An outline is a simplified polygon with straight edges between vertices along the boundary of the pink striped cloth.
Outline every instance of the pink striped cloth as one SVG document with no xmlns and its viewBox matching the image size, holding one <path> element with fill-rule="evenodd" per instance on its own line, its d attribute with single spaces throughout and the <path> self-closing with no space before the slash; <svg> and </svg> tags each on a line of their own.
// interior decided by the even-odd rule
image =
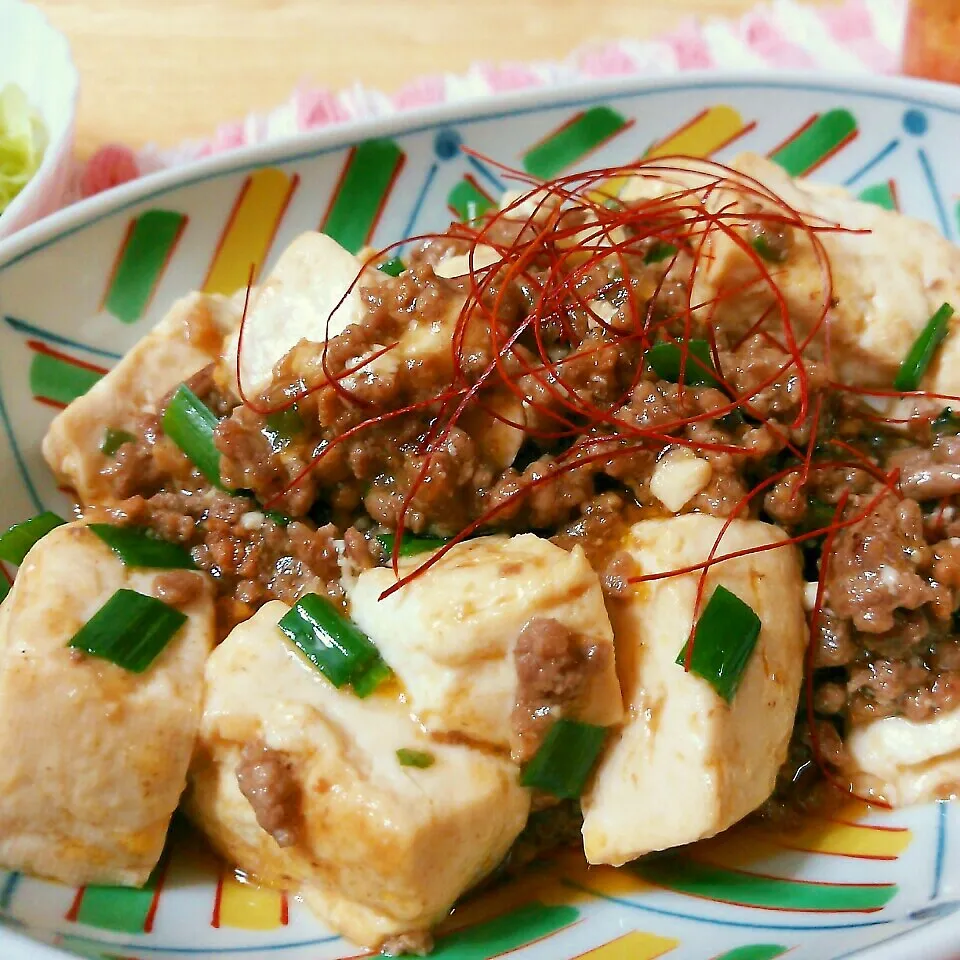
<svg viewBox="0 0 960 960">
<path fill-rule="evenodd" d="M 169 151 L 148 147 L 138 153 L 117 143 L 102 147 L 77 174 L 74 196 L 89 196 L 149 172 L 242 146 L 272 140 L 300 131 L 390 115 L 419 107 L 479 99 L 510 91 L 561 85 L 589 79 L 669 74 L 684 70 L 719 68 L 754 69 L 825 69 L 853 73 L 892 73 L 898 69 L 907 0 L 847 0 L 837 5 L 810 5 L 794 0 L 774 0 L 755 9 L 739 20 L 688 20 L 675 30 L 653 41 L 624 39 L 582 47 L 560 63 L 478 63 L 463 75 L 436 75 L 421 77 L 390 95 L 357 85 L 337 92 L 303 84 L 285 102 L 266 114 L 252 114 L 244 119 L 222 125 L 205 141 L 185 143 Z"/>
</svg>

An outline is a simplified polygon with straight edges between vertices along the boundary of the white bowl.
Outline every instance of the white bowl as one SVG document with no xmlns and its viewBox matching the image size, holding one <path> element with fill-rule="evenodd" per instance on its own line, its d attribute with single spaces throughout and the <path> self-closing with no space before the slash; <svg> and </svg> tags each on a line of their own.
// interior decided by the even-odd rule
<svg viewBox="0 0 960 960">
<path fill-rule="evenodd" d="M 0 0 L 0 90 L 10 81 L 21 87 L 33 107 L 39 111 L 48 132 L 48 143 L 41 165 L 31 180 L 0 216 L 0 239 L 61 207 L 69 187 L 79 80 L 66 37 L 53 27 L 39 9 L 21 0 Z"/>
<path fill-rule="evenodd" d="M 144 178 L 84 201 L 0 244 L 0 529 L 44 509 L 68 508 L 41 456 L 40 441 L 56 409 L 79 393 L 160 318 L 174 298 L 191 290 L 230 291 L 245 284 L 251 261 L 270 263 L 297 234 L 320 225 L 347 246 L 384 245 L 401 237 L 446 228 L 452 212 L 504 187 L 498 171 L 457 149 L 460 144 L 534 173 L 626 163 L 654 146 L 727 159 L 743 148 L 773 154 L 789 170 L 847 186 L 875 202 L 900 202 L 905 211 L 927 219 L 957 240 L 956 198 L 960 193 L 960 88 L 900 80 L 778 75 L 694 74 L 511 96 L 310 133 L 289 141 L 240 150 Z M 541 867 L 457 910 L 461 931 L 441 930 L 437 960 L 488 960 L 507 952 L 512 960 L 774 960 L 957 960 L 960 943 L 960 808 L 960 802 L 883 812 L 852 805 L 833 819 L 811 818 L 788 832 L 749 823 L 717 840 L 620 868 L 586 869 L 582 859 L 559 854 Z M 131 958 L 135 960 L 339 960 L 358 956 L 358 948 L 329 932 L 297 900 L 243 884 L 179 833 L 153 889 L 70 888 L 0 871 L 0 960 Z M 56 803 L 41 783 L 37 802 Z"/>
</svg>

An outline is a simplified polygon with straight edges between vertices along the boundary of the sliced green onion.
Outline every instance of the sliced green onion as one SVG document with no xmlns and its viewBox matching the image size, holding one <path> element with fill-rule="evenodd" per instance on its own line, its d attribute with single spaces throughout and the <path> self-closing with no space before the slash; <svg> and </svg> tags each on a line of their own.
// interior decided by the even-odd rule
<svg viewBox="0 0 960 960">
<path fill-rule="evenodd" d="M 834 522 L 836 507 L 815 498 L 808 499 L 807 509 L 800 529 L 805 532 L 827 528 Z"/>
<path fill-rule="evenodd" d="M 394 257 L 379 265 L 378 270 L 392 277 L 397 277 L 405 271 L 406 267 L 402 259 L 398 257 Z"/>
<path fill-rule="evenodd" d="M 158 599 L 126 589 L 119 589 L 73 637 L 68 646 L 109 661 L 133 673 L 144 673 L 189 618 L 185 614 Z"/>
<path fill-rule="evenodd" d="M 304 431 L 305 425 L 295 405 L 285 410 L 266 416 L 266 425 L 263 430 L 269 441 L 274 452 L 279 452 L 287 447 L 296 435 Z"/>
<path fill-rule="evenodd" d="M 32 547 L 48 533 L 57 527 L 63 525 L 66 521 L 54 513 L 47 511 L 11 527 L 0 537 L 0 559 L 15 565 L 20 565 Z"/>
<path fill-rule="evenodd" d="M 950 407 L 946 407 L 931 423 L 931 429 L 934 434 L 939 435 L 955 435 L 960 433 L 960 416 L 954 413 Z"/>
<path fill-rule="evenodd" d="M 136 438 L 129 432 L 123 430 L 107 427 L 100 445 L 100 450 L 104 455 L 109 456 L 115 455 L 121 446 L 128 443 L 134 442 Z"/>
<path fill-rule="evenodd" d="M 378 657 L 377 648 L 363 632 L 337 610 L 330 601 L 315 594 L 307 594 L 279 622 L 280 629 L 314 666 L 337 688 L 360 679 L 374 664 Z"/>
<path fill-rule="evenodd" d="M 439 549 L 449 542 L 448 539 L 432 537 L 422 537 L 405 535 L 400 544 L 399 557 L 408 557 Z M 377 538 L 383 546 L 388 555 L 392 555 L 396 538 L 395 534 L 385 533 L 378 534 Z"/>
<path fill-rule="evenodd" d="M 698 621 L 693 640 L 694 645 L 690 670 L 712 685 L 719 695 L 729 703 L 733 700 L 761 632 L 761 621 L 752 608 L 733 593 L 722 586 L 717 586 Z M 689 644 L 685 644 L 675 663 L 685 665 Z"/>
<path fill-rule="evenodd" d="M 10 591 L 10 585 L 1 570 L 0 572 L 0 604 L 6 598 Z"/>
<path fill-rule="evenodd" d="M 278 525 L 284 527 L 288 526 L 293 521 L 290 517 L 277 511 L 268 510 L 263 511 L 265 517 Z"/>
<path fill-rule="evenodd" d="M 576 799 L 580 796 L 595 765 L 607 734 L 607 728 L 561 718 L 549 730 L 536 754 L 523 770 L 520 781 L 522 786 L 537 789 L 561 799 Z"/>
<path fill-rule="evenodd" d="M 435 761 L 434 755 L 425 751 L 421 751 L 405 748 L 401 748 L 396 751 L 397 758 L 401 766 L 412 767 L 423 769 L 431 767 Z"/>
<path fill-rule="evenodd" d="M 660 241 L 656 241 L 649 249 L 644 257 L 644 263 L 648 265 L 661 262 L 672 257 L 678 252 L 678 248 L 674 245 Z"/>
<path fill-rule="evenodd" d="M 684 371 L 684 382 L 688 385 L 718 386 L 719 382 L 714 373 L 713 362 L 709 342 L 699 339 L 687 340 L 687 353 Z M 662 342 L 650 347 L 645 358 L 647 362 L 661 379 L 672 382 L 679 382 L 684 356 L 680 343 Z"/>
<path fill-rule="evenodd" d="M 182 569 L 193 570 L 197 568 L 188 551 L 181 546 L 161 539 L 142 528 L 125 528 L 108 524 L 94 523 L 88 525 L 88 529 L 97 536 L 118 556 L 125 566 L 154 569 Z"/>
<path fill-rule="evenodd" d="M 185 384 L 180 384 L 163 416 L 163 430 L 191 461 L 208 481 L 216 486 L 221 486 L 220 469 L 220 453 L 214 444 L 214 432 L 218 422 L 216 417 Z"/>
<path fill-rule="evenodd" d="M 750 241 L 753 248 L 760 257 L 764 260 L 771 263 L 782 263 L 786 261 L 787 257 L 786 251 L 775 248 L 764 234 L 759 234 Z"/>
<path fill-rule="evenodd" d="M 920 383 L 930 364 L 937 349 L 949 332 L 949 321 L 954 313 L 954 308 L 948 303 L 944 303 L 929 320 L 924 329 L 913 344 L 901 365 L 894 381 L 894 388 L 901 391 L 916 391 Z"/>
<path fill-rule="evenodd" d="M 392 669 L 379 657 L 365 671 L 354 678 L 352 682 L 352 688 L 357 697 L 364 699 L 376 691 L 382 684 L 393 676 Z"/>
</svg>

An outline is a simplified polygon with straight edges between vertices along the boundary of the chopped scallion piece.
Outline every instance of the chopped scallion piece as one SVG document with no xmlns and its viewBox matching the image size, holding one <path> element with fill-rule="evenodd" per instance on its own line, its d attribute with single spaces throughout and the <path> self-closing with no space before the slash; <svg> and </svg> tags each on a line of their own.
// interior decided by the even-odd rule
<svg viewBox="0 0 960 960">
<path fill-rule="evenodd" d="M 449 542 L 448 539 L 432 537 L 421 537 L 405 535 L 400 544 L 399 557 L 408 557 L 439 549 Z M 383 546 L 388 555 L 392 555 L 396 538 L 394 533 L 377 534 L 377 538 Z"/>
<path fill-rule="evenodd" d="M 187 615 L 158 599 L 126 589 L 119 589 L 75 635 L 68 646 L 109 661 L 132 673 L 144 673 L 187 621 Z"/>
<path fill-rule="evenodd" d="M 720 696 L 729 703 L 733 700 L 761 632 L 761 620 L 749 605 L 723 586 L 717 586 L 698 621 L 693 640 L 694 645 L 690 670 L 711 684 Z M 686 661 L 688 644 L 684 644 L 675 662 L 682 666 Z"/>
<path fill-rule="evenodd" d="M 214 431 L 218 423 L 217 418 L 185 384 L 180 384 L 163 416 L 163 430 L 191 461 L 208 481 L 216 486 L 221 486 L 220 469 L 220 454 L 214 443 Z"/>
<path fill-rule="evenodd" d="M 594 767 L 607 734 L 607 728 L 561 718 L 550 728 L 536 754 L 521 773 L 521 785 L 539 790 L 561 799 L 574 799 L 579 798 Z"/>
<path fill-rule="evenodd" d="M 0 572 L 0 604 L 6 598 L 10 591 L 10 585 L 1 570 Z"/>
<path fill-rule="evenodd" d="M 405 265 L 402 259 L 398 257 L 394 257 L 379 265 L 378 270 L 392 277 L 399 277 L 406 269 Z"/>
<path fill-rule="evenodd" d="M 197 569 L 188 551 L 181 546 L 161 539 L 142 528 L 124 528 L 108 524 L 94 523 L 88 525 L 88 529 L 97 536 L 118 556 L 125 566 L 155 569 Z"/>
<path fill-rule="evenodd" d="M 687 385 L 697 385 L 716 386 L 720 384 L 715 375 L 710 347 L 706 340 L 692 339 L 687 342 L 686 363 L 683 367 L 684 381 Z M 660 342 L 649 349 L 645 359 L 659 377 L 670 382 L 679 382 L 684 356 L 681 345 L 673 342 Z"/>
<path fill-rule="evenodd" d="M 100 446 L 100 451 L 107 456 L 114 456 L 122 445 L 136 441 L 135 437 L 126 431 L 109 427 L 105 431 Z"/>
<path fill-rule="evenodd" d="M 954 413 L 950 407 L 946 407 L 931 423 L 931 429 L 934 434 L 939 435 L 955 435 L 960 433 L 960 416 Z"/>
<path fill-rule="evenodd" d="M 0 559 L 16 565 L 20 565 L 32 547 L 48 533 L 67 521 L 54 513 L 47 511 L 13 526 L 0 536 Z"/>
<path fill-rule="evenodd" d="M 800 528 L 805 532 L 827 528 L 835 520 L 836 507 L 815 498 L 808 499 L 807 510 Z"/>
<path fill-rule="evenodd" d="M 364 699 L 376 691 L 381 685 L 392 677 L 392 670 L 379 656 L 368 669 L 354 678 L 352 682 L 352 688 L 357 697 Z"/>
<path fill-rule="evenodd" d="M 751 245 L 758 255 L 764 260 L 770 263 L 782 263 L 786 261 L 787 257 L 786 251 L 773 246 L 767 236 L 763 234 L 758 234 L 751 241 Z"/>
<path fill-rule="evenodd" d="M 263 432 L 267 437 L 274 452 L 279 452 L 289 445 L 293 438 L 304 430 L 305 425 L 295 405 L 287 409 L 267 416 Z"/>
<path fill-rule="evenodd" d="M 924 329 L 913 344 L 901 365 L 894 381 L 894 389 L 902 391 L 914 391 L 918 389 L 921 381 L 931 362 L 937 349 L 949 332 L 949 322 L 954 313 L 954 308 L 948 303 L 944 303 L 929 320 Z"/>
<path fill-rule="evenodd" d="M 401 748 L 396 751 L 397 758 L 401 766 L 412 767 L 423 769 L 431 767 L 435 761 L 434 755 L 425 751 L 421 751 L 405 748 Z"/>
<path fill-rule="evenodd" d="M 672 257 L 678 252 L 678 248 L 674 245 L 660 241 L 656 241 L 649 249 L 644 257 L 644 263 L 648 265 L 661 262 Z"/>
<path fill-rule="evenodd" d="M 277 511 L 267 510 L 263 513 L 265 517 L 278 525 L 284 527 L 288 526 L 293 519 Z"/>
<path fill-rule="evenodd" d="M 337 689 L 360 678 L 371 668 L 378 657 L 377 649 L 366 635 L 333 606 L 331 602 L 315 594 L 307 594 L 279 622 L 280 630 Z"/>
</svg>

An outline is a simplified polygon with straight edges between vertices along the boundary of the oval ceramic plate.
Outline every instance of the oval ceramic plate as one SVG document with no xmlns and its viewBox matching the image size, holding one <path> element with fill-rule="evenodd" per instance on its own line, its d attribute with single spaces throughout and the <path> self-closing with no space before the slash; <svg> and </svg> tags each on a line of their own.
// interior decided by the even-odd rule
<svg viewBox="0 0 960 960">
<path fill-rule="evenodd" d="M 245 284 L 250 263 L 267 264 L 302 230 L 321 228 L 351 250 L 432 229 L 485 210 L 506 187 L 500 170 L 460 151 L 461 145 L 544 178 L 572 169 L 620 164 L 645 155 L 681 153 L 728 158 L 745 149 L 767 153 L 790 172 L 846 185 L 865 200 L 927 218 L 954 240 L 958 234 L 960 90 L 902 82 L 711 76 L 576 89 L 354 126 L 236 154 L 149 179 L 84 204 L 32 228 L 0 248 L 0 529 L 44 507 L 65 509 L 65 501 L 40 459 L 40 440 L 53 413 L 85 390 L 159 318 L 173 298 L 193 289 L 228 293 Z M 960 805 L 942 804 L 882 814 L 853 805 L 832 819 L 811 820 L 789 833 L 751 824 L 705 843 L 626 867 L 587 869 L 578 855 L 562 853 L 514 883 L 463 905 L 438 937 L 437 960 L 487 960 L 507 954 L 526 960 L 774 960 L 839 960 L 850 957 L 954 960 L 960 951 Z M 296 899 L 241 883 L 176 827 L 167 852 L 146 889 L 69 888 L 0 872 L 0 955 L 6 960 L 69 955 L 127 960 L 213 958 L 320 960 L 358 956 L 357 948 L 326 931 Z"/>
</svg>

